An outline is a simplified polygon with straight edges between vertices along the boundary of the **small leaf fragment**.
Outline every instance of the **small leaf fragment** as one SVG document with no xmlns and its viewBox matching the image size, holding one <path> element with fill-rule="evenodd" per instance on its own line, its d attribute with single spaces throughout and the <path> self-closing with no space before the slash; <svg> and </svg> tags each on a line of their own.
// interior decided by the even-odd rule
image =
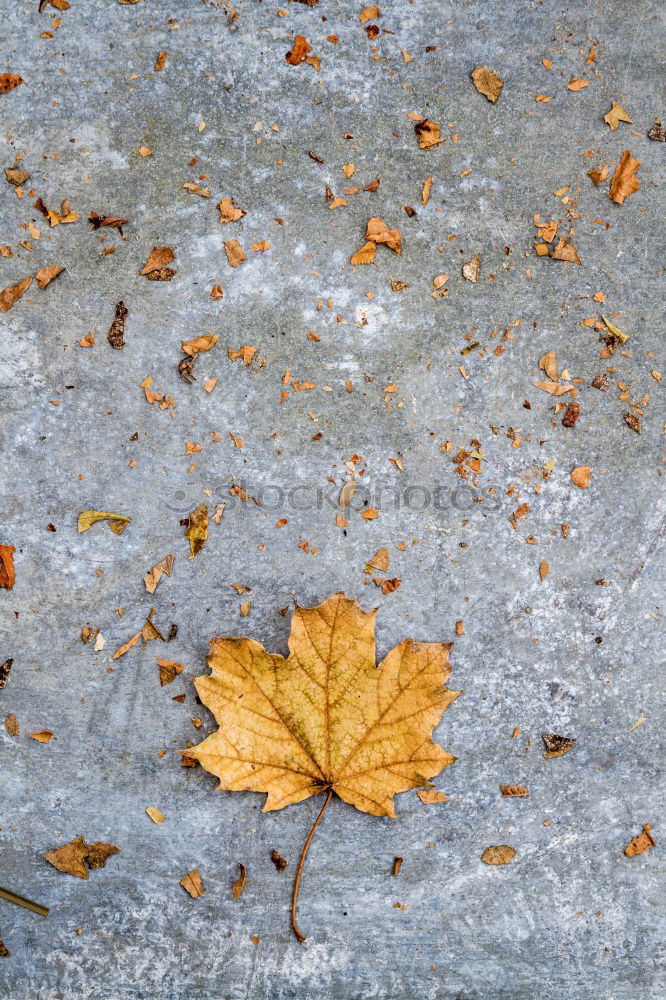
<svg viewBox="0 0 666 1000">
<path fill-rule="evenodd" d="M 12 590 L 15 582 L 15 571 L 13 558 L 13 554 L 16 550 L 14 546 L 4 545 L 0 545 L 0 589 Z"/>
<path fill-rule="evenodd" d="M 13 662 L 13 658 L 7 658 L 0 666 L 0 689 L 4 689 L 7 685 Z"/>
<path fill-rule="evenodd" d="M 146 807 L 146 813 L 155 824 L 161 824 L 165 819 L 164 815 L 158 808 L 154 807 Z"/>
<path fill-rule="evenodd" d="M 570 474 L 571 481 L 580 489 L 586 489 L 590 485 L 591 477 L 590 467 L 575 467 Z"/>
<path fill-rule="evenodd" d="M 152 567 L 149 570 L 144 579 L 145 586 L 148 593 L 153 594 L 163 575 L 171 576 L 175 555 L 174 553 L 170 553 Z"/>
<path fill-rule="evenodd" d="M 422 803 L 426 805 L 438 804 L 450 801 L 450 798 L 444 793 L 434 788 L 430 788 L 426 789 L 417 789 L 416 793 Z"/>
<path fill-rule="evenodd" d="M 181 879 L 179 883 L 192 898 L 197 898 L 204 894 L 205 890 L 203 886 L 202 878 L 199 870 L 195 868 Z"/>
<path fill-rule="evenodd" d="M 604 116 L 604 120 L 609 126 L 611 131 L 616 131 L 620 122 L 633 123 L 633 121 L 627 114 L 623 107 L 615 102 L 611 100 L 611 110 Z"/>
<path fill-rule="evenodd" d="M 22 296 L 32 282 L 32 276 L 27 276 L 15 285 L 6 288 L 0 292 L 0 312 L 8 312 L 13 306 Z"/>
<path fill-rule="evenodd" d="M 527 786 L 521 785 L 504 785 L 500 784 L 500 790 L 503 797 L 518 798 L 525 798 L 529 797 L 529 790 Z"/>
<path fill-rule="evenodd" d="M 543 755 L 545 759 L 551 759 L 562 756 L 569 752 L 575 744 L 575 739 L 569 738 L 550 733 L 541 735 L 547 752 Z"/>
<path fill-rule="evenodd" d="M 540 578 L 543 582 L 549 574 L 551 568 L 551 564 L 546 560 L 542 560 L 539 565 L 539 572 Z"/>
<path fill-rule="evenodd" d="M 190 558 L 194 558 L 202 549 L 208 537 L 208 506 L 204 503 L 191 512 L 188 519 L 188 523 L 185 534 L 190 543 L 191 554 Z"/>
<path fill-rule="evenodd" d="M 281 856 L 279 852 L 274 848 L 271 852 L 271 860 L 275 866 L 278 872 L 282 872 L 288 867 L 288 863 L 286 859 Z"/>
<path fill-rule="evenodd" d="M 473 283 L 477 282 L 479 277 L 481 261 L 481 252 L 477 252 L 472 258 L 472 259 L 463 265 L 462 270 L 463 277 L 467 280 Z"/>
<path fill-rule="evenodd" d="M 489 69 L 487 65 L 476 67 L 471 73 L 471 78 L 478 92 L 487 98 L 491 103 L 495 103 L 498 99 L 501 93 L 503 86 L 503 81 L 495 71 Z"/>
<path fill-rule="evenodd" d="M 78 532 L 81 533 L 87 530 L 97 523 L 103 521 L 108 521 L 111 529 L 116 535 L 120 535 L 124 531 L 127 524 L 131 523 L 131 518 L 107 512 L 103 512 L 94 510 L 87 510 L 80 513 L 78 519 Z"/>
<path fill-rule="evenodd" d="M 644 824 L 642 833 L 631 840 L 624 850 L 624 854 L 630 858 L 644 853 L 652 847 L 656 845 L 656 841 L 651 832 L 650 824 Z"/>
<path fill-rule="evenodd" d="M 235 899 L 239 899 L 245 890 L 247 883 L 247 871 L 245 865 L 239 862 L 239 878 L 233 883 L 232 888 L 233 895 Z"/>
<path fill-rule="evenodd" d="M 488 847 L 484 852 L 481 858 L 483 862 L 489 865 L 504 865 L 510 863 L 517 853 L 516 849 L 507 845 L 501 845 Z"/>
<path fill-rule="evenodd" d="M 37 271 L 35 275 L 39 288 L 44 289 L 61 273 L 66 269 L 62 266 L 47 266 Z"/>
<path fill-rule="evenodd" d="M 608 197 L 617 204 L 623 204 L 627 197 L 639 190 L 641 186 L 636 176 L 636 172 L 642 164 L 633 157 L 629 151 L 625 150 L 616 167 L 611 182 Z"/>
</svg>

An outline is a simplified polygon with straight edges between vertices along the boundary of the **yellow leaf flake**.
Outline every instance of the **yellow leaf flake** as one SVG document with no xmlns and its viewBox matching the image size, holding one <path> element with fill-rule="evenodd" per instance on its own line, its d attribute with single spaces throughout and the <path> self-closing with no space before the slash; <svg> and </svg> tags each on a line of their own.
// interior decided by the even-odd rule
<svg viewBox="0 0 666 1000">
<path fill-rule="evenodd" d="M 81 533 L 87 530 L 97 523 L 103 521 L 108 521 L 111 529 L 115 534 L 120 535 L 124 531 L 127 524 L 131 523 L 131 519 L 121 515 L 93 510 L 87 510 L 80 513 L 78 519 L 78 532 Z"/>
</svg>

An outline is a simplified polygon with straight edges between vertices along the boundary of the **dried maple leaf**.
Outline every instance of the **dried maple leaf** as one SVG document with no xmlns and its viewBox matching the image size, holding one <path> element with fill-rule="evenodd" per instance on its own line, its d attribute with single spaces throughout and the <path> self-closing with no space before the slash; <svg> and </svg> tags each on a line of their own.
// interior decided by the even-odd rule
<svg viewBox="0 0 666 1000">
<path fill-rule="evenodd" d="M 93 510 L 87 510 L 80 513 L 78 519 L 78 532 L 81 533 L 87 530 L 97 523 L 103 521 L 108 521 L 111 529 L 115 534 L 120 535 L 124 531 L 127 524 L 131 523 L 131 519 L 121 515 Z"/>
<path fill-rule="evenodd" d="M 641 164 L 631 155 L 629 151 L 625 150 L 617 165 L 610 183 L 609 198 L 617 204 L 623 204 L 626 198 L 639 190 L 641 186 L 635 175 Z"/>
<path fill-rule="evenodd" d="M 326 799 L 303 849 L 296 874 L 292 906 L 292 927 L 299 940 L 304 940 L 295 920 L 300 876 L 310 842 L 334 791 L 345 801 L 372 815 L 395 817 L 394 794 L 416 787 L 429 787 L 429 780 L 457 759 L 430 739 L 444 711 L 461 694 L 444 686 L 450 674 L 448 654 L 452 644 L 403 641 L 375 666 L 374 612 L 364 612 L 356 602 L 340 592 L 314 608 L 297 607 L 292 618 L 288 658 L 269 653 L 256 641 L 245 638 L 213 638 L 208 659 L 212 674 L 194 680 L 200 699 L 214 714 L 220 729 L 186 753 L 219 778 L 219 788 L 234 791 L 248 790 L 267 793 L 264 811 L 280 809 L 326 791 Z"/>
<path fill-rule="evenodd" d="M 478 92 L 487 98 L 490 102 L 495 103 L 498 99 L 501 93 L 503 86 L 503 81 L 496 72 L 492 70 L 486 65 L 477 67 L 471 72 L 470 76 Z"/>
<path fill-rule="evenodd" d="M 107 859 L 120 851 L 116 845 L 97 842 L 88 845 L 81 835 L 69 843 L 48 852 L 44 857 L 49 863 L 62 872 L 88 880 L 88 871 L 104 867 Z"/>
<path fill-rule="evenodd" d="M 15 573 L 13 559 L 13 555 L 16 547 L 7 545 L 0 545 L 0 588 L 10 590 L 13 588 L 15 580 Z"/>
<path fill-rule="evenodd" d="M 13 306 L 22 296 L 32 282 L 32 276 L 27 276 L 15 285 L 6 288 L 0 292 L 0 312 L 8 312 Z"/>
<path fill-rule="evenodd" d="M 5 73 L 0 75 L 0 94 L 7 94 L 24 82 L 20 75 L 8 73 Z"/>
<path fill-rule="evenodd" d="M 627 114 L 623 107 L 615 102 L 611 100 L 611 110 L 604 116 L 604 120 L 609 126 L 611 131 L 616 131 L 620 122 L 633 123 L 633 121 Z"/>
<path fill-rule="evenodd" d="M 652 847 L 656 845 L 656 841 L 651 832 L 650 824 L 644 824 L 642 833 L 631 840 L 631 841 L 624 850 L 624 854 L 628 857 L 632 857 L 644 853 Z"/>
</svg>

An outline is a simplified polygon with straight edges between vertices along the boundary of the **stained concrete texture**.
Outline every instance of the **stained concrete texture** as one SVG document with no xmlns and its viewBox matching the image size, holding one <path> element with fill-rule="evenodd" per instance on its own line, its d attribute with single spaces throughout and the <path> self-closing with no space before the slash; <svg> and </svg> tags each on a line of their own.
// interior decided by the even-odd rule
<svg viewBox="0 0 666 1000">
<path fill-rule="evenodd" d="M 643 1000 L 663 992 L 660 774 L 662 457 L 661 385 L 650 372 L 663 370 L 661 144 L 646 137 L 659 115 L 661 17 L 658 3 L 383 1 L 380 16 L 361 25 L 362 2 L 250 2 L 71 0 L 67 10 L 24 0 L 3 5 L 2 72 L 19 73 L 25 82 L 1 97 L 3 163 L 31 173 L 20 193 L 2 180 L 1 289 L 50 264 L 67 269 L 43 291 L 33 285 L 1 320 L 2 473 L 0 544 L 15 546 L 16 585 L 0 592 L 0 660 L 14 660 L 0 709 L 18 720 L 18 737 L 1 728 L 0 883 L 52 907 L 47 920 L 0 901 L 0 935 L 11 955 L 0 959 L 0 994 L 13 1000 L 256 998 Z M 314 605 L 340 589 L 378 608 L 378 654 L 404 638 L 454 642 L 452 686 L 463 690 L 435 735 L 459 760 L 434 782 L 451 801 L 425 807 L 412 790 L 397 798 L 397 820 L 374 818 L 334 799 L 312 846 L 302 888 L 299 917 L 309 940 L 299 946 L 288 927 L 295 861 L 321 800 L 262 815 L 258 794 L 221 792 L 203 769 L 182 769 L 177 751 L 215 728 L 193 689 L 212 635 L 248 635 L 285 654 L 292 604 Z M 55 871 L 41 856 L 78 835 L 119 845 L 121 851 L 85 881 Z M 586 176 L 590 168 L 614 167 L 625 148 L 640 161 L 640 189 L 619 206 Z M 561 399 L 536 388 L 541 355 L 552 350 L 582 409 L 575 427 L 562 427 Z M 582 266 L 534 255 L 534 214 L 572 235 Z M 190 561 L 181 520 L 201 502 L 227 505 L 200 555 Z M 401 231 L 403 255 L 379 245 L 374 265 L 351 267 L 372 216 Z M 140 627 L 152 606 L 160 630 L 179 625 L 172 643 L 140 643 L 114 662 L 112 653 Z M 179 379 L 180 342 L 207 333 L 221 339 L 195 362 L 193 384 Z M 159 283 L 138 275 L 153 246 L 174 248 L 176 276 Z M 102 524 L 78 535 L 77 515 L 89 507 L 132 517 L 121 537 Z M 385 595 L 364 566 L 379 548 L 388 547 L 398 590 Z M 505 80 L 494 106 L 474 89 L 468 74 L 486 63 Z M 416 144 L 415 114 L 440 123 L 444 142 L 427 151 Z M 174 551 L 174 571 L 150 597 L 142 582 L 148 568 Z M 68 198 L 79 220 L 52 227 L 33 205 L 39 196 L 50 210 Z M 111 349 L 106 334 L 121 299 L 128 309 L 124 350 Z M 649 821 L 658 845 L 630 860 L 622 849 Z M 322 67 L 285 61 L 297 33 L 306 37 Z M 576 738 L 568 755 L 544 761 L 543 732 Z M 487 845 L 515 846 L 513 863 L 491 868 L 479 860 Z M 630 336 L 604 352 L 601 311 Z M 186 665 L 173 685 L 159 687 L 158 656 Z M 196 865 L 206 894 L 191 900 L 178 883 Z M 248 214 L 223 226 L 215 205 L 229 197 Z M 123 232 L 88 225 L 90 212 L 128 219 Z M 615 100 L 633 119 L 612 132 L 602 119 Z M 352 479 L 359 488 L 338 527 L 338 493 Z M 230 269 L 223 242 L 236 238 L 249 259 Z M 140 383 L 147 377 L 175 406 L 149 404 Z M 529 784 L 529 799 L 502 799 L 499 783 Z M 238 901 L 230 893 L 241 861 L 248 867 L 248 888 Z M 480 281 L 463 280 L 461 264 L 482 253 Z M 588 489 L 574 487 L 569 473 L 581 465 L 592 470 Z M 80 641 L 85 625 L 102 631 L 104 649 Z M 226 354 L 244 345 L 258 348 L 250 366 Z M 448 297 L 432 298 L 433 278 L 448 272 Z M 275 847 L 290 864 L 279 874 L 268 857 Z M 185 190 L 187 181 L 210 188 L 210 200 Z M 161 808 L 166 822 L 153 825 L 145 807 Z M 422 184 L 433 176 L 430 203 L 422 205 Z M 44 729 L 55 734 L 47 745 L 29 738 Z M 590 81 L 577 93 L 566 88 L 571 77 Z M 639 411 L 640 436 L 623 418 Z M 347 204 L 330 209 L 325 187 Z M 606 392 L 590 384 L 607 372 Z"/>
</svg>

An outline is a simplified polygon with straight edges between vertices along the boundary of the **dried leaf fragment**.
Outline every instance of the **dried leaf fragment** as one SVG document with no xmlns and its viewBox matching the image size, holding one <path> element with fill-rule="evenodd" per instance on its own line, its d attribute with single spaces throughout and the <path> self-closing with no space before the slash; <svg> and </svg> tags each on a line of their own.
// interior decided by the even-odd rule
<svg viewBox="0 0 666 1000">
<path fill-rule="evenodd" d="M 551 564 L 546 560 L 542 560 L 539 565 L 539 572 L 540 578 L 543 582 L 549 574 L 551 568 Z"/>
<path fill-rule="evenodd" d="M 172 553 L 167 555 L 150 569 L 144 578 L 144 583 L 148 593 L 153 594 L 163 575 L 171 576 L 173 564 L 175 559 L 175 554 Z"/>
<path fill-rule="evenodd" d="M 641 186 L 635 175 L 642 164 L 633 157 L 629 151 L 625 150 L 617 165 L 610 183 L 609 199 L 618 204 L 623 204 L 627 197 L 639 190 Z"/>
<path fill-rule="evenodd" d="M 484 863 L 491 865 L 504 865 L 510 863 L 517 853 L 515 848 L 505 845 L 488 847 L 484 852 L 481 859 Z"/>
<path fill-rule="evenodd" d="M 123 302 L 121 301 L 115 305 L 115 316 L 107 335 L 108 342 L 113 349 L 119 350 L 123 348 L 125 344 L 124 338 L 125 326 L 125 321 L 128 311 Z"/>
<path fill-rule="evenodd" d="M 16 737 L 19 735 L 19 724 L 16 716 L 11 713 L 5 718 L 5 728 L 9 736 Z"/>
<path fill-rule="evenodd" d="M 18 161 L 13 167 L 5 168 L 4 172 L 8 183 L 16 187 L 20 186 L 28 180 L 31 176 L 30 172 L 21 169 L 17 166 Z"/>
<path fill-rule="evenodd" d="M 153 247 L 148 259 L 140 272 L 141 275 L 147 275 L 160 272 L 164 269 L 168 271 L 173 270 L 165 266 L 175 261 L 175 254 L 171 247 Z"/>
<path fill-rule="evenodd" d="M 94 230 L 97 230 L 104 227 L 113 228 L 117 228 L 122 236 L 122 227 L 128 223 L 128 220 L 120 217 L 106 216 L 101 216 L 93 210 L 88 219 Z"/>
<path fill-rule="evenodd" d="M 157 662 L 159 669 L 160 686 L 165 686 L 173 682 L 177 676 L 183 672 L 184 664 L 180 664 L 176 662 L 157 658 Z"/>
<path fill-rule="evenodd" d="M 14 546 L 4 545 L 0 545 L 0 589 L 12 590 L 15 582 L 15 572 L 13 558 L 13 554 L 16 550 Z M 10 668 L 12 661 L 9 661 Z"/>
<path fill-rule="evenodd" d="M 220 223 L 225 224 L 238 221 L 248 213 L 235 205 L 234 200 L 229 198 L 222 198 L 216 207 L 220 213 Z"/>
<path fill-rule="evenodd" d="M 358 266 L 373 263 L 375 258 L 376 250 L 376 244 L 371 241 L 367 241 L 361 249 L 354 254 L 352 256 L 350 261 L 353 266 Z"/>
<path fill-rule="evenodd" d="M 194 558 L 202 549 L 208 537 L 208 506 L 204 503 L 190 513 L 185 534 L 190 543 L 191 554 L 189 558 Z"/>
<path fill-rule="evenodd" d="M 13 658 L 9 658 L 0 665 L 0 690 L 6 687 L 11 669 L 13 664 Z"/>
<path fill-rule="evenodd" d="M 573 77 L 567 85 L 567 89 L 573 92 L 578 92 L 588 86 L 590 81 L 589 80 Z"/>
<path fill-rule="evenodd" d="M 9 73 L 0 74 L 0 94 L 7 94 L 24 82 L 22 77 L 20 75 Z"/>
<path fill-rule="evenodd" d="M 557 245 L 551 252 L 549 256 L 553 259 L 569 262 L 581 265 L 581 260 L 575 247 L 569 242 L 568 238 L 560 238 Z"/>
<path fill-rule="evenodd" d="M 570 474 L 571 480 L 579 489 L 587 489 L 591 480 L 591 472 L 589 467 L 575 467 Z"/>
<path fill-rule="evenodd" d="M 160 824 L 165 821 L 165 816 L 158 808 L 154 807 L 146 807 L 145 811 L 147 814 L 155 824 Z"/>
<path fill-rule="evenodd" d="M 233 883 L 232 888 L 233 895 L 235 899 L 239 899 L 245 890 L 247 883 L 247 871 L 245 865 L 239 862 L 239 878 Z"/>
<path fill-rule="evenodd" d="M 47 852 L 44 857 L 48 862 L 61 872 L 88 880 L 88 870 L 95 870 L 104 867 L 107 859 L 119 852 L 120 848 L 115 845 L 98 842 L 87 844 L 81 835 L 69 843 Z"/>
<path fill-rule="evenodd" d="M 271 860 L 275 866 L 278 872 L 282 872 L 288 867 L 288 863 L 286 859 L 281 856 L 279 852 L 274 848 L 271 852 Z"/>
<path fill-rule="evenodd" d="M 8 312 L 13 306 L 22 296 L 32 282 L 32 276 L 27 276 L 15 285 L 6 288 L 0 292 L 0 312 Z"/>
<path fill-rule="evenodd" d="M 462 270 L 463 277 L 467 280 L 473 283 L 477 282 L 479 277 L 481 261 L 481 253 L 477 252 L 472 258 L 472 259 L 463 265 Z"/>
<path fill-rule="evenodd" d="M 503 81 L 495 71 L 492 70 L 486 65 L 477 67 L 471 72 L 471 78 L 478 92 L 487 98 L 490 102 L 495 103 L 498 99 L 501 93 L 503 86 Z"/>
<path fill-rule="evenodd" d="M 426 805 L 438 804 L 450 801 L 450 798 L 444 793 L 434 788 L 430 788 L 426 789 L 417 789 L 416 793 L 422 803 Z"/>
<path fill-rule="evenodd" d="M 650 824 L 644 824 L 642 833 L 631 840 L 631 841 L 624 850 L 624 854 L 628 857 L 633 857 L 644 853 L 652 847 L 656 845 L 656 841 L 651 832 Z"/>
<path fill-rule="evenodd" d="M 37 733 L 30 734 L 30 738 L 40 743 L 44 744 L 48 744 L 52 739 L 54 734 L 50 731 L 45 730 Z"/>
<path fill-rule="evenodd" d="M 529 790 L 527 786 L 519 785 L 504 785 L 500 784 L 500 790 L 503 797 L 520 798 L 525 798 L 529 797 Z"/>
<path fill-rule="evenodd" d="M 448 289 L 444 287 L 447 281 L 448 281 L 449 275 L 445 273 L 438 275 L 433 279 L 433 291 L 430 293 L 432 298 L 440 298 L 445 297 L 448 293 Z"/>
<path fill-rule="evenodd" d="M 211 197 L 211 192 L 209 188 L 198 184 L 194 182 L 185 182 L 182 187 L 192 194 L 194 194 L 206 199 Z"/>
<path fill-rule="evenodd" d="M 235 268 L 239 266 L 248 259 L 237 239 L 232 239 L 224 243 L 228 263 L 230 267 Z"/>
<path fill-rule="evenodd" d="M 415 124 L 414 128 L 417 136 L 419 148 L 426 149 L 431 149 L 445 141 L 441 136 L 441 129 L 440 124 L 427 119 L 423 119 Z"/>
<path fill-rule="evenodd" d="M 609 126 L 611 131 L 616 131 L 620 122 L 633 123 L 633 121 L 627 114 L 623 107 L 615 102 L 611 100 L 611 110 L 604 116 L 604 120 Z"/>
<path fill-rule="evenodd" d="M 385 223 L 379 218 L 374 217 L 369 219 L 366 231 L 366 240 L 370 241 L 376 244 L 384 244 L 394 251 L 397 255 L 401 255 L 402 251 L 402 244 L 401 235 L 399 231 L 395 229 L 389 229 Z"/>
<path fill-rule="evenodd" d="M 542 739 L 547 751 L 544 755 L 544 759 L 550 759 L 562 756 L 570 751 L 576 742 L 575 739 L 565 737 L 550 733 L 551 734 L 542 734 Z"/>
<path fill-rule="evenodd" d="M 188 342 L 181 341 L 181 350 L 188 356 L 193 357 L 198 354 L 209 351 L 219 339 L 219 335 L 207 334 L 196 338 Z"/>
<path fill-rule="evenodd" d="M 78 532 L 81 533 L 87 530 L 97 523 L 103 521 L 108 521 L 111 529 L 115 534 L 120 535 L 124 531 L 127 524 L 131 523 L 131 519 L 121 515 L 93 510 L 87 510 L 80 513 L 78 519 Z"/>
<path fill-rule="evenodd" d="M 46 288 L 57 276 L 66 269 L 62 266 L 47 266 L 37 271 L 35 275 L 39 288 L 42 289 Z"/>
<path fill-rule="evenodd" d="M 204 894 L 204 889 L 201 874 L 196 868 L 181 878 L 179 883 L 192 898 L 197 898 Z"/>
<path fill-rule="evenodd" d="M 296 66 L 303 62 L 312 50 L 312 46 L 307 41 L 305 36 L 301 35 L 296 35 L 291 50 L 284 55 L 286 60 L 291 66 Z"/>
</svg>

